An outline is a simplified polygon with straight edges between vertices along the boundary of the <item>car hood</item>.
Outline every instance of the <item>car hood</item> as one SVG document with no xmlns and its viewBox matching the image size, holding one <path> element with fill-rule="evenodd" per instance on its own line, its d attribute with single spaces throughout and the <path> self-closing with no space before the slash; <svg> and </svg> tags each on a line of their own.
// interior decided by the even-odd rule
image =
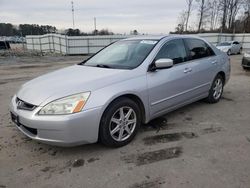
<svg viewBox="0 0 250 188">
<path fill-rule="evenodd" d="M 228 46 L 217 46 L 217 48 L 223 51 L 226 51 L 230 49 L 232 47 Z"/>
<path fill-rule="evenodd" d="M 111 69 L 95 67 L 76 65 L 58 70 L 44 75 L 34 79 L 24 84 L 17 93 L 17 97 L 18 97 L 22 100 L 34 105 L 41 106 L 56 99 L 75 94 L 83 92 L 92 91 L 123 80 L 128 78 L 127 74 L 130 70 L 115 69 Z M 124 72 L 126 74 L 120 74 Z"/>
</svg>

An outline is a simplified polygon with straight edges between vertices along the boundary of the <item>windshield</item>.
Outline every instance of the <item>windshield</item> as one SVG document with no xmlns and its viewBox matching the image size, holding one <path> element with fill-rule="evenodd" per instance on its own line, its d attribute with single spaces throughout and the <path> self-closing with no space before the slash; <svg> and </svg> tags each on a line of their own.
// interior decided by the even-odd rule
<svg viewBox="0 0 250 188">
<path fill-rule="evenodd" d="M 220 43 L 216 46 L 230 46 L 232 44 L 228 42 L 223 42 L 221 43 Z"/>
<path fill-rule="evenodd" d="M 132 69 L 140 65 L 145 59 L 154 47 L 158 41 L 154 40 L 122 40 L 124 41 L 119 41 L 105 48 L 85 62 L 84 65 L 89 66 L 93 66 L 105 68 L 131 69 Z"/>
</svg>

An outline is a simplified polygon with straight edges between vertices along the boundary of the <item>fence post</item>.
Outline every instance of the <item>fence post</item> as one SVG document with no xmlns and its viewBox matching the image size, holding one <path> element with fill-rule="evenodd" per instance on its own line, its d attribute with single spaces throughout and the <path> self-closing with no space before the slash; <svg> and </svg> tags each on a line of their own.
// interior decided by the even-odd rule
<svg viewBox="0 0 250 188">
<path fill-rule="evenodd" d="M 65 41 L 66 51 L 66 55 L 68 55 L 68 40 L 66 36 L 66 33 L 65 35 Z"/>
<path fill-rule="evenodd" d="M 39 36 L 40 49 L 40 50 L 42 54 L 42 48 L 41 37 Z"/>
<path fill-rule="evenodd" d="M 53 51 L 55 54 L 55 48 L 54 39 L 54 35 L 52 33 L 52 41 Z"/>
<path fill-rule="evenodd" d="M 62 48 L 61 45 L 62 47 L 61 40 L 61 36 L 59 36 L 59 40 L 60 52 L 62 55 Z"/>
<path fill-rule="evenodd" d="M 217 44 L 221 43 L 220 42 L 220 32 L 217 36 Z"/>
<path fill-rule="evenodd" d="M 88 56 L 90 53 L 90 49 L 89 42 L 89 38 L 87 38 L 87 46 Z"/>
<path fill-rule="evenodd" d="M 51 48 L 50 37 L 51 36 L 47 35 L 49 46 L 49 52 L 51 52 Z"/>
<path fill-rule="evenodd" d="M 32 48 L 34 52 L 34 41 L 32 36 Z"/>
</svg>

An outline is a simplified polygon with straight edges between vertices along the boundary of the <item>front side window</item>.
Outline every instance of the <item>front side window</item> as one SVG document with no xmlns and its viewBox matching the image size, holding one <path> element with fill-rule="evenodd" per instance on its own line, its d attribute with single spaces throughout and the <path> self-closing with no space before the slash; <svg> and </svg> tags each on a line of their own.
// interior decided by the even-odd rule
<svg viewBox="0 0 250 188">
<path fill-rule="evenodd" d="M 94 66 L 106 68 L 128 69 L 132 69 L 140 65 L 149 54 L 153 48 L 154 48 L 158 41 L 156 40 L 122 40 L 124 41 L 119 41 L 109 46 L 98 53 L 85 62 L 83 65 L 88 66 Z"/>
<path fill-rule="evenodd" d="M 184 39 L 189 53 L 189 60 L 193 60 L 197 59 L 211 56 L 215 54 L 209 45 L 207 44 L 203 41 L 199 39 Z"/>
<path fill-rule="evenodd" d="M 187 56 L 185 47 L 182 39 L 176 39 L 172 40 L 163 45 L 163 46 L 158 53 L 155 59 L 155 60 L 162 59 L 166 59 L 164 58 L 171 59 L 172 59 L 175 65 L 176 64 L 181 63 L 186 61 L 187 60 Z"/>
</svg>

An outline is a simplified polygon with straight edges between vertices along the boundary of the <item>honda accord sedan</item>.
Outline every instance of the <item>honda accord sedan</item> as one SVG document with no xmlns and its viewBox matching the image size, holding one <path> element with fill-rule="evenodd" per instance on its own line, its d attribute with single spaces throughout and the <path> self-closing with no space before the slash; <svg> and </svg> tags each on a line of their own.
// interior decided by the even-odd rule
<svg viewBox="0 0 250 188">
<path fill-rule="evenodd" d="M 12 120 L 20 131 L 32 139 L 49 144 L 63 146 L 69 146 L 92 143 L 99 141 L 108 146 L 117 147 L 126 145 L 135 137 L 141 124 L 145 124 L 151 120 L 183 106 L 205 98 L 208 103 L 215 103 L 219 101 L 223 92 L 223 88 L 230 76 L 230 64 L 228 56 L 202 39 L 189 36 L 168 35 L 170 36 L 146 36 L 125 39 L 114 43 L 101 50 L 90 58 L 78 64 L 49 73 L 34 79 L 24 84 L 14 96 L 10 104 L 10 112 Z"/>
</svg>

